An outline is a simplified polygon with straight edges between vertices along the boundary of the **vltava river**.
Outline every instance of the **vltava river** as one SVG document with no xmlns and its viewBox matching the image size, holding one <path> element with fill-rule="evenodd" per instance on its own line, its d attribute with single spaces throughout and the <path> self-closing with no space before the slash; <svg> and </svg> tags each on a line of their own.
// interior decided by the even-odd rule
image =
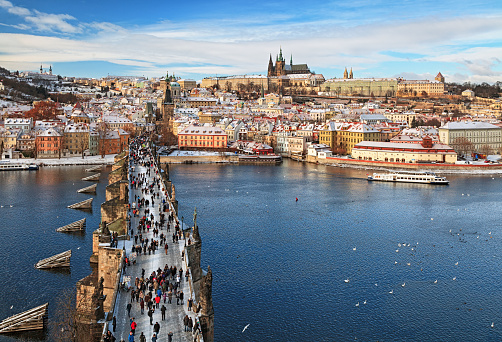
<svg viewBox="0 0 502 342">
<path fill-rule="evenodd" d="M 450 186 L 438 186 L 367 182 L 368 171 L 302 164 L 286 160 L 282 166 L 183 165 L 171 166 L 171 178 L 176 186 L 176 196 L 186 223 L 192 224 L 193 210 L 197 206 L 198 223 L 203 241 L 202 264 L 213 269 L 213 297 L 215 312 L 215 341 L 500 341 L 502 334 L 501 242 L 502 180 L 499 175 L 491 176 L 448 175 Z"/>
<path fill-rule="evenodd" d="M 49 302 L 49 328 L 54 320 L 57 300 L 65 291 L 74 289 L 76 282 L 91 273 L 89 258 L 92 253 L 92 232 L 97 229 L 100 221 L 100 206 L 105 200 L 105 188 L 107 184 L 107 174 L 104 167 L 95 195 L 76 193 L 77 190 L 95 183 L 81 180 L 81 178 L 92 174 L 84 170 L 93 166 L 42 167 L 37 171 L 0 171 L 0 320 L 42 304 Z M 70 249 L 72 253 L 70 272 L 39 270 L 35 269 L 34 264 L 42 259 Z M 67 234 L 55 232 L 56 228 L 75 221 L 86 217 L 86 234 Z M 0 341 L 18 341 L 23 338 L 39 340 L 45 339 L 46 335 L 28 332 L 22 335 L 6 336 L 0 335 Z M 67 206 L 91 197 L 94 198 L 92 212 L 68 209 Z"/>
</svg>

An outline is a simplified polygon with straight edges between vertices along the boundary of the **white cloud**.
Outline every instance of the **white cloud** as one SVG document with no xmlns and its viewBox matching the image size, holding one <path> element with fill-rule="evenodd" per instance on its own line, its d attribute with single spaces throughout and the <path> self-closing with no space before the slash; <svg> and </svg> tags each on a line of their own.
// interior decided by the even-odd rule
<svg viewBox="0 0 502 342">
<path fill-rule="evenodd" d="M 0 7 L 4 8 L 8 8 L 6 9 L 13 7 L 13 4 L 11 2 L 4 0 L 0 0 Z"/>
<path fill-rule="evenodd" d="M 8 8 L 8 12 L 12 14 L 14 14 L 20 16 L 26 16 L 31 14 L 31 13 L 28 9 L 21 7 L 16 7 L 12 6 L 14 7 Z"/>
<path fill-rule="evenodd" d="M 0 0 L 0 7 L 7 9 L 8 12 L 15 15 L 22 16 L 30 15 L 31 13 L 28 9 L 21 7 L 14 6 L 10 1 L 2 0 Z"/>
<path fill-rule="evenodd" d="M 316 22 L 269 24 L 265 21 L 252 18 L 248 20 L 226 20 L 202 22 L 163 22 L 149 26 L 129 29 L 107 22 L 78 23 L 73 16 L 66 14 L 49 14 L 35 11 L 24 19 L 40 32 L 63 33 L 69 37 L 79 33 L 79 38 L 59 38 L 30 35 L 14 35 L 0 34 L 0 66 L 19 65 L 21 60 L 28 64 L 37 61 L 63 62 L 70 61 L 105 61 L 128 66 L 149 76 L 163 74 L 166 68 L 180 74 L 226 75 L 263 72 L 266 68 L 269 52 L 273 53 L 273 58 L 282 44 L 287 61 L 291 52 L 295 63 L 308 63 L 312 70 L 332 72 L 347 66 L 369 73 L 377 69 L 380 63 L 405 60 L 401 58 L 381 53 L 387 51 L 425 55 L 422 59 L 412 60 L 416 63 L 441 62 L 451 64 L 451 74 L 465 75 L 466 78 L 489 79 L 493 82 L 502 75 L 499 71 L 502 50 L 500 38 L 502 34 L 502 17 L 435 18 L 424 18 L 410 22 L 400 21 L 373 23 L 350 27 L 345 26 L 337 20 Z M 467 48 L 466 44 L 481 45 L 488 41 L 495 47 Z M 0 0 L 0 6 L 6 8 L 14 7 L 8 1 Z M 394 70 L 402 73 L 408 70 Z M 335 76 L 329 73 L 326 78 Z M 420 74 L 429 78 L 429 74 Z"/>
<path fill-rule="evenodd" d="M 34 10 L 35 16 L 29 16 L 25 17 L 25 20 L 35 25 L 36 29 L 40 31 L 56 32 L 69 33 L 78 33 L 82 31 L 80 27 L 72 25 L 66 21 L 73 20 L 77 20 L 73 16 L 66 14 L 50 14 L 41 12 Z"/>
</svg>

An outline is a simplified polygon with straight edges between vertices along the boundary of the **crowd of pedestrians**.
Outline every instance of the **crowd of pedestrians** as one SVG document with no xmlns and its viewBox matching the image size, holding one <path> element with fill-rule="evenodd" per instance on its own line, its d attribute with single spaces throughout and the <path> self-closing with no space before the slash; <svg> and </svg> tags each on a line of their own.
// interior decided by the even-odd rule
<svg viewBox="0 0 502 342">
<path fill-rule="evenodd" d="M 142 330 L 146 330 L 146 326 L 137 326 L 146 322 L 138 317 L 149 316 L 147 321 L 153 328 L 153 333 L 148 341 L 160 342 L 159 336 L 165 336 L 161 341 L 172 341 L 174 335 L 173 330 L 166 326 L 162 326 L 166 320 L 166 314 L 173 305 L 187 305 L 187 310 L 191 312 L 193 305 L 193 299 L 184 297 L 182 282 L 187 282 L 189 278 L 189 268 L 185 271 L 178 265 L 169 265 L 165 263 L 146 273 L 145 269 L 135 265 L 138 258 L 154 255 L 163 249 L 167 257 L 170 243 L 173 247 L 183 238 L 183 233 L 176 218 L 175 214 L 166 199 L 166 193 L 152 155 L 148 147 L 148 138 L 140 137 L 131 142 L 129 155 L 131 198 L 130 214 L 138 224 L 132 227 L 130 219 L 129 234 L 132 241 L 132 247 L 126 251 L 128 256 L 123 268 L 123 274 L 127 274 L 131 279 L 125 288 L 129 292 L 128 302 L 125 309 L 129 323 L 130 329 L 127 342 L 147 342 L 147 337 Z M 185 315 L 182 321 L 185 333 L 191 333 L 191 338 L 185 339 L 197 341 L 201 332 L 197 319 Z M 113 342 L 117 340 L 113 335 L 116 329 L 116 316 L 112 321 L 113 333 L 108 331 L 104 338 L 106 342 Z"/>
</svg>

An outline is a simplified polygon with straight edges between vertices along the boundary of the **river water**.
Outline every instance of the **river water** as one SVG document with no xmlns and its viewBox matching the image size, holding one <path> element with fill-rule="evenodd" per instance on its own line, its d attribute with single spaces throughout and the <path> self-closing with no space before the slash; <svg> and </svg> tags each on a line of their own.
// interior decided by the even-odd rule
<svg viewBox="0 0 502 342">
<path fill-rule="evenodd" d="M 96 195 L 76 193 L 77 190 L 95 183 L 81 180 L 81 178 L 93 174 L 85 171 L 89 166 L 66 166 L 64 167 L 44 167 L 37 171 L 18 171 L 0 172 L 0 229 L 1 233 L 0 246 L 0 319 L 49 302 L 49 322 L 53 321 L 57 300 L 65 291 L 74 289 L 76 282 L 91 273 L 89 258 L 92 253 L 92 232 L 97 229 L 100 221 L 100 204 L 105 201 L 105 188 L 107 184 L 107 172 L 102 172 Z M 70 272 L 60 272 L 35 269 L 34 264 L 41 259 L 72 249 Z M 56 228 L 75 221 L 86 217 L 86 234 L 67 234 L 55 232 Z M 24 338 L 39 340 L 43 340 L 46 335 L 29 332 L 21 335 L 7 336 L 0 336 L 0 341 L 17 341 Z M 66 207 L 90 197 L 94 198 L 92 212 L 70 209 Z"/>
<path fill-rule="evenodd" d="M 500 341 L 502 337 L 501 239 L 502 179 L 499 175 L 448 175 L 450 186 L 439 186 L 369 182 L 365 179 L 370 171 L 298 163 L 286 160 L 281 166 L 187 165 L 171 166 L 171 178 L 175 183 L 180 212 L 188 225 L 193 222 L 193 211 L 196 206 L 202 240 L 202 267 L 210 265 L 213 271 L 213 297 L 215 313 L 215 341 Z"/>
<path fill-rule="evenodd" d="M 500 341 L 502 337 L 501 218 L 502 178 L 495 176 L 448 175 L 450 186 L 437 186 L 366 182 L 367 171 L 298 163 L 287 160 L 280 166 L 230 165 L 205 164 L 171 166 L 171 178 L 174 182 L 181 216 L 191 225 L 195 206 L 203 242 L 202 265 L 213 269 L 213 297 L 215 312 L 215 341 Z M 91 272 L 88 260 L 92 250 L 92 231 L 98 227 L 107 174 L 102 174 L 91 213 L 66 208 L 66 206 L 92 196 L 75 191 L 93 183 L 80 180 L 89 174 L 80 166 L 71 167 L 43 168 L 36 172 L 0 172 L 0 289 L 0 319 L 49 301 L 49 319 L 54 316 L 55 298 Z M 38 260 L 72 248 L 71 273 L 36 270 L 33 266 Z M 87 217 L 87 233 L 82 236 L 56 233 L 54 228 Z M 17 341 L 17 337 L 0 336 L 0 341 Z"/>
</svg>

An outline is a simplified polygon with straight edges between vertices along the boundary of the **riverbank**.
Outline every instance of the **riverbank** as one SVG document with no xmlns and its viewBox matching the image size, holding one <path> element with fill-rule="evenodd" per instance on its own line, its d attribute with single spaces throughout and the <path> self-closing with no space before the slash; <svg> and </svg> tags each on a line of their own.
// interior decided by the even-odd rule
<svg viewBox="0 0 502 342">
<path fill-rule="evenodd" d="M 483 174 L 498 173 L 502 173 L 502 164 L 496 163 L 472 162 L 469 164 L 447 164 L 425 163 L 408 163 L 390 162 L 376 161 L 360 160 L 338 157 L 329 157 L 325 158 L 313 158 L 308 160 L 309 162 L 327 165 L 330 166 L 382 170 L 382 169 L 405 170 L 427 170 L 444 173 L 478 173 Z"/>
<path fill-rule="evenodd" d="M 115 153 L 111 155 L 107 155 L 103 158 L 100 156 L 86 156 L 84 159 L 80 156 L 60 158 L 48 159 L 36 159 L 32 158 L 18 159 L 12 159 L 9 161 L 13 163 L 26 164 L 35 164 L 41 166 L 61 166 L 84 165 L 112 165 L 114 162 Z M 4 160 L 1 161 L 7 161 L 10 159 Z"/>
</svg>

